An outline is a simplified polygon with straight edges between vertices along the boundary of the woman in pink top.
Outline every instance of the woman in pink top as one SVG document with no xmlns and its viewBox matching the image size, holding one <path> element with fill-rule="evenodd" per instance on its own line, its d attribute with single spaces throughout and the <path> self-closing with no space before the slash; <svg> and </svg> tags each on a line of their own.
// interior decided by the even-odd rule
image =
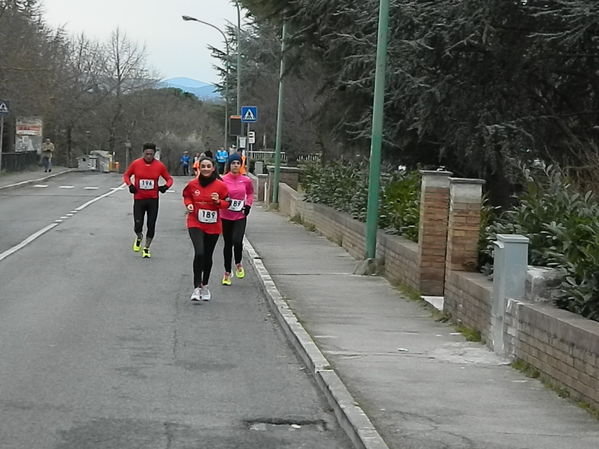
<svg viewBox="0 0 599 449">
<path fill-rule="evenodd" d="M 229 156 L 228 161 L 229 172 L 221 178 L 228 189 L 231 203 L 228 209 L 221 210 L 222 230 L 224 241 L 224 264 L 225 272 L 222 281 L 222 285 L 231 285 L 231 276 L 232 266 L 231 261 L 234 251 L 234 258 L 236 267 L 235 274 L 237 278 L 243 278 L 245 274 L 242 264 L 243 239 L 246 227 L 247 217 L 253 203 L 253 184 L 249 177 L 240 174 L 242 163 L 241 157 L 236 153 Z"/>
</svg>

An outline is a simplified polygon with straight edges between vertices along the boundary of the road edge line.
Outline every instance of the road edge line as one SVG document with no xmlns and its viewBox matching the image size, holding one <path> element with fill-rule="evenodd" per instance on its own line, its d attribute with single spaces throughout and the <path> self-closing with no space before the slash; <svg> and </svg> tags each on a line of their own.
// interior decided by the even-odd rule
<svg viewBox="0 0 599 449">
<path fill-rule="evenodd" d="M 23 248 L 41 236 L 60 224 L 63 221 L 52 223 L 41 229 L 32 234 L 22 241 L 5 251 L 0 254 L 0 262 Z M 74 209 L 77 212 L 82 210 L 94 203 L 112 194 L 118 190 L 122 190 L 122 185 L 118 187 L 112 189 L 108 192 L 93 199 Z"/>
<path fill-rule="evenodd" d="M 246 236 L 244 239 L 244 247 L 250 262 L 257 274 L 260 286 L 266 297 L 269 306 L 291 344 L 314 377 L 317 385 L 326 398 L 333 410 L 338 423 L 357 449 L 389 449 L 387 445 L 367 415 L 358 404 L 319 348 L 300 322 L 280 292 L 265 266 L 260 255 L 254 248 Z"/>
</svg>

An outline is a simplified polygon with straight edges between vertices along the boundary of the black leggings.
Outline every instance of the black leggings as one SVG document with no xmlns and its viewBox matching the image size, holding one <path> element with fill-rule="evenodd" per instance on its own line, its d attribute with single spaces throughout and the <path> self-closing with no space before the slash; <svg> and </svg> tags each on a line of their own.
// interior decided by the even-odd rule
<svg viewBox="0 0 599 449">
<path fill-rule="evenodd" d="M 158 214 L 159 202 L 158 197 L 154 199 L 142 199 L 134 200 L 133 208 L 134 224 L 134 232 L 138 235 L 142 233 L 145 213 L 147 213 L 147 232 L 146 237 L 152 239 L 155 233 L 155 227 Z"/>
<path fill-rule="evenodd" d="M 218 240 L 219 234 L 208 234 L 198 228 L 188 228 L 189 234 L 193 244 L 194 250 L 193 270 L 194 278 L 194 287 L 200 287 L 203 285 L 208 285 L 211 270 L 213 263 L 213 253 Z"/>
<path fill-rule="evenodd" d="M 231 260 L 233 251 L 234 249 L 234 256 L 235 264 L 241 264 L 243 247 L 243 239 L 246 227 L 247 218 L 236 220 L 230 220 L 222 219 L 222 224 L 224 243 L 224 248 L 223 252 L 224 258 L 224 264 L 225 272 L 231 272 Z"/>
</svg>

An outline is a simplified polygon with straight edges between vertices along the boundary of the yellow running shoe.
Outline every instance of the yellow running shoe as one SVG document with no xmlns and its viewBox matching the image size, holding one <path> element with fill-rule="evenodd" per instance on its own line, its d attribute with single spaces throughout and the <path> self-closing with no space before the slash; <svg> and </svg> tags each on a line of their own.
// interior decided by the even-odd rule
<svg viewBox="0 0 599 449">
<path fill-rule="evenodd" d="M 235 274 L 237 278 L 244 278 L 245 274 L 244 268 L 243 268 L 241 264 L 237 264 L 239 265 L 236 265 L 236 270 Z"/>
<path fill-rule="evenodd" d="M 142 253 L 142 258 L 151 258 L 151 254 L 149 248 L 143 248 Z"/>
<path fill-rule="evenodd" d="M 230 273 L 226 272 L 223 277 L 222 281 L 222 285 L 232 285 L 231 278 L 231 277 Z"/>
<path fill-rule="evenodd" d="M 137 237 L 134 241 L 133 246 L 133 251 L 135 252 L 139 252 L 141 248 L 141 246 L 142 240 L 138 238 Z"/>
</svg>

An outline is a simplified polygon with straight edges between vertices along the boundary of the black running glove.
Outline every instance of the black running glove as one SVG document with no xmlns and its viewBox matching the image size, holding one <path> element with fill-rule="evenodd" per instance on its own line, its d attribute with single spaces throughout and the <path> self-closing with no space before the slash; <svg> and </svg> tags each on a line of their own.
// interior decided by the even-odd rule
<svg viewBox="0 0 599 449">
<path fill-rule="evenodd" d="M 163 186 L 159 186 L 158 189 L 161 193 L 165 193 L 166 192 L 168 188 L 167 185 L 161 185 Z"/>
<path fill-rule="evenodd" d="M 243 208 L 243 214 L 246 216 L 248 216 L 250 212 L 251 206 L 247 205 L 246 204 Z"/>
<path fill-rule="evenodd" d="M 137 191 L 137 187 L 136 189 L 135 185 L 131 184 L 130 183 L 129 188 L 130 193 L 135 194 Z"/>
</svg>

